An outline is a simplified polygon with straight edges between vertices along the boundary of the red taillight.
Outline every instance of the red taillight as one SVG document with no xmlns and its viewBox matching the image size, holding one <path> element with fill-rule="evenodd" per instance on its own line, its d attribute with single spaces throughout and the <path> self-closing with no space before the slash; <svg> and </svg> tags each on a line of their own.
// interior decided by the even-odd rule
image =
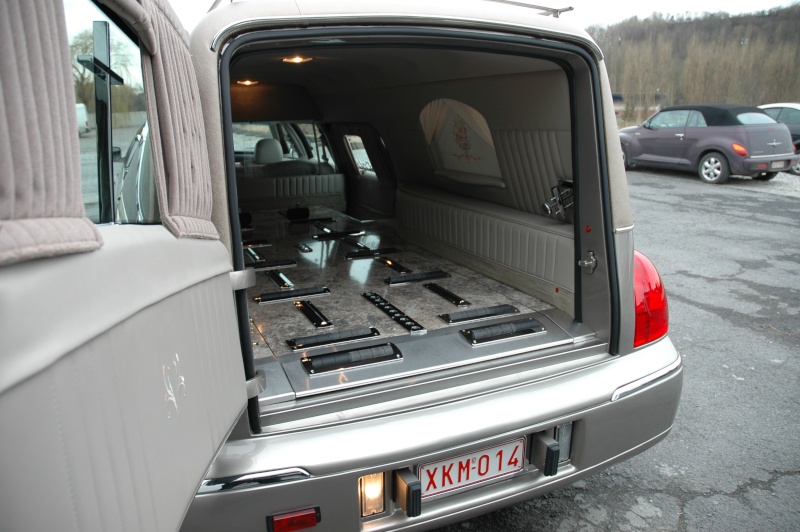
<svg viewBox="0 0 800 532">
<path fill-rule="evenodd" d="M 747 157 L 748 153 L 745 147 L 739 144 L 734 143 L 731 146 L 735 153 L 743 157 Z"/>
<path fill-rule="evenodd" d="M 270 532 L 291 532 L 305 529 L 315 527 L 321 519 L 319 508 L 311 508 L 307 509 L 270 516 L 267 519 L 267 530 Z"/>
<path fill-rule="evenodd" d="M 651 261 L 646 256 L 634 250 L 634 287 L 635 321 L 634 347 L 639 347 L 667 335 L 669 322 L 667 296 L 660 275 Z"/>
</svg>

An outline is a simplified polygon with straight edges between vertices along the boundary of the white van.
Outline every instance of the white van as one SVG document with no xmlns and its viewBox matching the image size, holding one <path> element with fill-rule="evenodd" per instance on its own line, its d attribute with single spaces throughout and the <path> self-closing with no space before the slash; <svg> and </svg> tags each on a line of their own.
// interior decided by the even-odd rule
<svg viewBox="0 0 800 532">
<path fill-rule="evenodd" d="M 78 127 L 78 132 L 79 136 L 89 132 L 90 130 L 87 108 L 85 104 L 80 103 L 75 104 L 77 121 Z"/>
<path fill-rule="evenodd" d="M 111 42 L 128 42 L 127 67 L 114 78 L 110 61 L 94 60 L 97 73 L 147 103 L 147 128 L 134 131 L 123 177 L 113 186 L 111 132 L 97 124 L 99 224 L 83 215 L 80 164 L 71 114 L 74 96 L 62 0 L 20 9 L 27 0 L 5 0 L 0 14 L 39 54 L 0 54 L 0 72 L 17 72 L 0 84 L 1 121 L 19 122 L 32 105 L 40 105 L 39 122 L 12 145 L 2 134 L 13 129 L 0 122 L 0 190 L 15 191 L 0 202 L 0 513 L 3 530 L 203 531 L 377 531 L 430 529 L 545 494 L 630 458 L 669 436 L 679 406 L 683 378 L 682 359 L 669 339 L 666 291 L 652 262 L 634 250 L 633 216 L 603 53 L 586 32 L 518 1 L 342 0 L 243 1 L 221 3 L 188 36 L 166 0 L 110 1 L 82 19 L 90 25 L 122 27 Z M 89 0 L 69 0 L 70 10 L 92 6 Z M 48 81 L 31 93 L 30 79 Z"/>
</svg>

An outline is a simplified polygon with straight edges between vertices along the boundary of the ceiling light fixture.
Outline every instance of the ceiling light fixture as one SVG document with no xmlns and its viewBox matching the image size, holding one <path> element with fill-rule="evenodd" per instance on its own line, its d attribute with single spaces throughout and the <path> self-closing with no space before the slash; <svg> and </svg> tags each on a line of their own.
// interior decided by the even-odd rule
<svg viewBox="0 0 800 532">
<path fill-rule="evenodd" d="M 314 59 L 311 57 L 305 57 L 297 55 L 293 57 L 286 57 L 281 60 L 286 63 L 299 64 L 308 62 Z"/>
<path fill-rule="evenodd" d="M 260 82 L 252 80 L 239 80 L 238 79 L 237 84 L 248 86 L 256 85 Z"/>
</svg>

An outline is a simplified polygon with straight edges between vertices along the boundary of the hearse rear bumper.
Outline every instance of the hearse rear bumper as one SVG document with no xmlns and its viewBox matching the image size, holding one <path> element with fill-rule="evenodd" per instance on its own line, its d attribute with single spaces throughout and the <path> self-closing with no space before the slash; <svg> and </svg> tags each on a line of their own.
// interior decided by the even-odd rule
<svg viewBox="0 0 800 532">
<path fill-rule="evenodd" d="M 310 508 L 317 509 L 321 520 L 312 530 L 422 530 L 440 526 L 535 497 L 576 481 L 647 449 L 668 435 L 678 407 L 683 377 L 681 359 L 670 340 L 665 338 L 630 354 L 544 381 L 529 383 L 468 399 L 393 415 L 316 429 L 229 442 L 221 452 L 187 514 L 182 530 L 264 530 L 268 516 Z M 535 435 L 572 422 L 572 434 L 569 458 L 559 463 L 556 474 L 548 477 L 527 458 L 521 471 L 458 491 L 423 499 L 419 516 L 411 517 L 395 502 L 392 485 L 395 473 L 407 469 L 417 474 L 419 466 L 502 444 L 523 436 L 530 443 Z M 384 512 L 362 519 L 359 501 L 359 477 L 381 471 L 385 477 Z"/>
</svg>

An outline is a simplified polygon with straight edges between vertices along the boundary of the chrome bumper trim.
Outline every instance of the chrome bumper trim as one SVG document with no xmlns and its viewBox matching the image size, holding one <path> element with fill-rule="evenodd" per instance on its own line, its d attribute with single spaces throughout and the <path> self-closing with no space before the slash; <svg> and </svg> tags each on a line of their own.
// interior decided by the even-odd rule
<svg viewBox="0 0 800 532">
<path fill-rule="evenodd" d="M 311 478 L 311 474 L 300 468 L 289 468 L 285 469 L 248 474 L 240 476 L 215 479 L 204 479 L 196 494 L 201 495 L 224 491 L 254 487 L 270 484 L 274 484 Z"/>
<path fill-rule="evenodd" d="M 664 378 L 676 372 L 681 368 L 682 363 L 682 359 L 679 354 L 677 358 L 674 362 L 658 371 L 618 388 L 612 395 L 611 400 L 613 402 L 628 396 L 634 393 L 640 389 L 656 381 Z"/>
</svg>

